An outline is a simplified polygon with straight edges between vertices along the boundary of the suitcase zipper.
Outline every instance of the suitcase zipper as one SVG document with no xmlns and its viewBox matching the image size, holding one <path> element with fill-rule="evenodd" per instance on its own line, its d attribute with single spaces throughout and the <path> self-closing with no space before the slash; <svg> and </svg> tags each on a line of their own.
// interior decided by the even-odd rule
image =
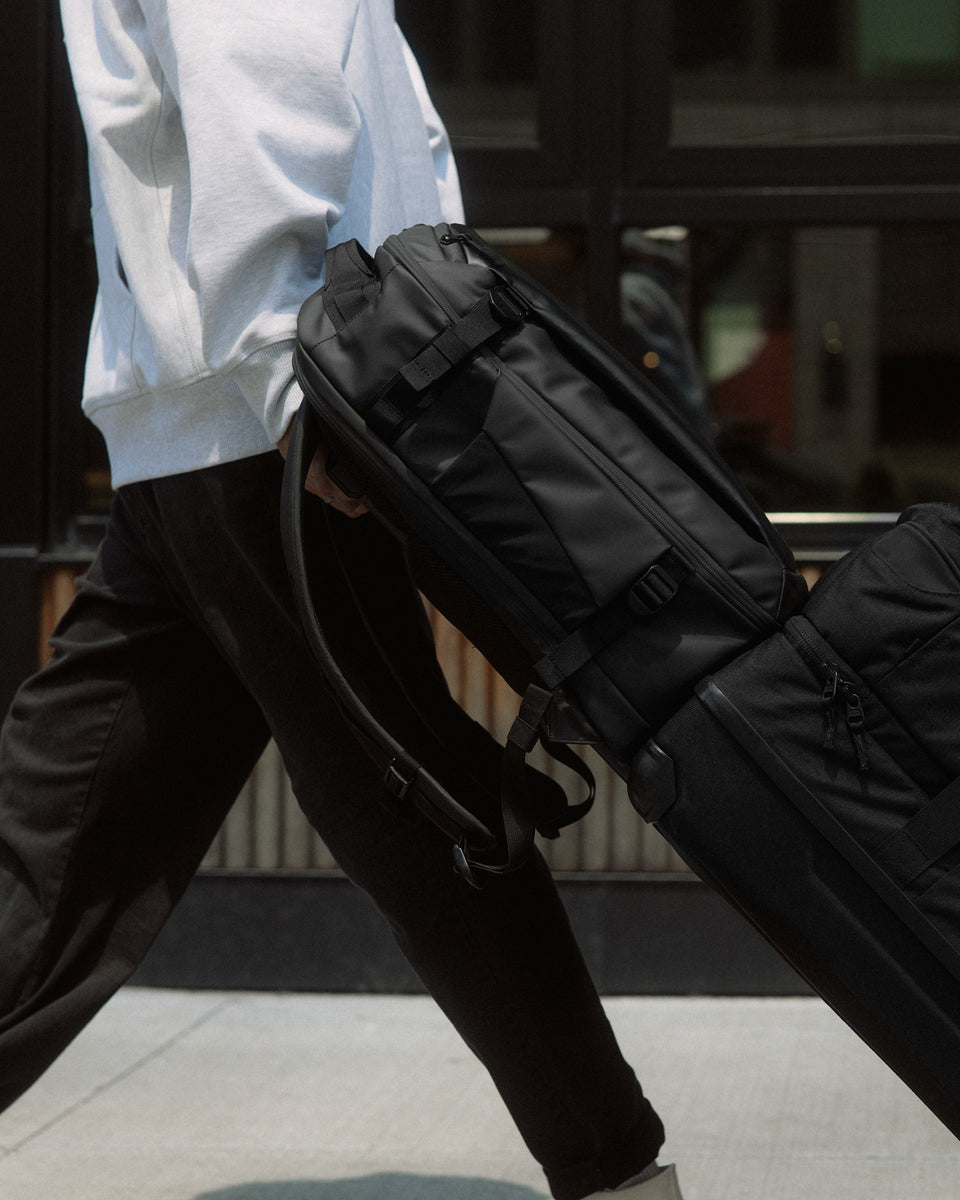
<svg viewBox="0 0 960 1200">
<path fill-rule="evenodd" d="M 855 681 L 846 678 L 841 672 L 839 666 L 823 654 L 820 646 L 808 635 L 799 621 L 791 620 L 784 629 L 788 638 L 822 683 L 821 702 L 824 724 L 824 749 L 836 750 L 836 711 L 842 706 L 844 719 L 857 759 L 860 771 L 868 771 L 870 766 L 865 733 L 865 717 L 862 700 Z"/>
<path fill-rule="evenodd" d="M 529 386 L 526 382 L 507 366 L 499 363 L 499 370 L 515 384 L 543 415 L 559 429 L 614 483 L 621 488 L 651 525 L 668 541 L 696 572 L 758 632 L 767 634 L 778 628 L 777 622 L 747 593 L 743 591 L 701 546 L 661 508 L 653 502 L 645 491 Z M 456 319 L 458 315 L 415 257 L 409 253 L 400 239 L 391 237 L 388 241 L 390 251 L 415 278 L 450 319 Z M 441 244 L 448 245 L 458 243 L 475 245 L 467 235 L 449 233 L 439 236 Z"/>
</svg>

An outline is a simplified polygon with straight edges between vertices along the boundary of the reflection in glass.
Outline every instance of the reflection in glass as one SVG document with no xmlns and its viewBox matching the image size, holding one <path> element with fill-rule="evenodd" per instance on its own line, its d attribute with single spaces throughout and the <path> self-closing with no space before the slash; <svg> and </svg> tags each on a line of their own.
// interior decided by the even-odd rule
<svg viewBox="0 0 960 1200">
<path fill-rule="evenodd" d="M 646 374 L 686 415 L 694 426 L 710 435 L 705 383 L 687 325 L 685 312 L 689 304 L 688 284 L 687 231 L 679 226 L 658 229 L 627 229 L 622 236 L 623 257 L 620 278 L 621 348 L 636 367 Z"/>
<path fill-rule="evenodd" d="M 673 0 L 674 48 L 673 144 L 677 145 L 792 144 L 880 138 L 904 141 L 955 139 L 960 128 L 960 0 L 914 0 L 909 5 L 890 0 L 736 0 L 720 6 L 710 0 Z"/>
<path fill-rule="evenodd" d="M 926 499 L 960 502 L 960 225 L 933 227 L 729 227 L 671 231 L 672 294 L 683 307 L 702 368 L 710 436 L 765 509 L 778 511 L 831 510 L 889 512 Z M 624 233 L 623 277 L 630 282 L 638 269 L 634 246 L 650 232 L 629 230 Z"/>
</svg>

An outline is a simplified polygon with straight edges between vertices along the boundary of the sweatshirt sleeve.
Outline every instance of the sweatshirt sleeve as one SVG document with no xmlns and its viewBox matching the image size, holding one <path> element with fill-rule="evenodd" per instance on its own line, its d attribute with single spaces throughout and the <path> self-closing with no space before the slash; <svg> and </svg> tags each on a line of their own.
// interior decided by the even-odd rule
<svg viewBox="0 0 960 1200">
<path fill-rule="evenodd" d="M 357 1 L 308 6 L 293 0 L 140 0 L 162 76 L 169 119 L 178 118 L 189 166 L 189 209 L 183 253 L 188 283 L 201 303 L 202 361 L 213 372 L 229 372 L 263 423 L 269 440 L 276 441 L 286 420 L 282 410 L 291 381 L 290 354 L 299 304 L 319 283 L 328 235 L 344 213 L 361 121 L 341 65 L 349 49 Z M 153 164 L 161 187 L 164 164 L 162 150 Z M 304 29 L 304 17 L 312 10 L 316 27 Z"/>
<path fill-rule="evenodd" d="M 183 469 L 265 449 L 278 441 L 300 400 L 291 365 L 299 307 L 321 283 L 327 246 L 356 237 L 370 249 L 404 225 L 460 218 L 458 184 L 448 143 L 417 66 L 395 24 L 393 0 L 147 0 L 60 0 L 65 34 L 90 152 L 100 294 L 91 336 L 84 405 L 103 430 L 114 429 L 111 450 L 134 440 L 134 426 L 149 416 L 160 470 Z M 140 478 L 145 463 L 139 461 L 120 478 Z"/>
<path fill-rule="evenodd" d="M 447 132 L 430 96 L 419 65 L 402 32 L 397 27 L 396 32 L 401 45 L 407 70 L 414 88 L 427 133 L 444 219 L 451 222 L 460 223 L 464 222 L 464 215 L 458 174 Z"/>
</svg>

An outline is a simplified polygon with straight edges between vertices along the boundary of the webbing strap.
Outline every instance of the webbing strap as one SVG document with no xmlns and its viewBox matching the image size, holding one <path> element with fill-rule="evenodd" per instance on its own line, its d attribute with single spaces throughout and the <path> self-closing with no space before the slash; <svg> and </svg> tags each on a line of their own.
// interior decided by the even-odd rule
<svg viewBox="0 0 960 1200">
<path fill-rule="evenodd" d="M 462 317 L 450 324 L 412 358 L 400 367 L 389 382 L 366 408 L 360 410 L 369 424 L 384 441 L 391 442 L 425 391 L 475 352 L 483 344 L 510 325 L 522 322 L 526 317 L 526 310 L 519 296 L 505 285 L 483 294 Z"/>
<path fill-rule="evenodd" d="M 647 569 L 629 588 L 596 613 L 536 664 L 537 675 L 548 687 L 555 688 L 578 671 L 608 646 L 625 634 L 641 620 L 653 615 L 675 596 L 682 582 L 691 572 L 690 568 L 671 548 Z"/>
<path fill-rule="evenodd" d="M 551 692 L 532 684 L 525 691 L 520 708 L 505 742 L 501 772 L 502 815 L 508 864 L 523 861 L 537 829 L 548 838 L 558 837 L 559 829 L 585 816 L 592 806 L 595 796 L 595 780 L 587 764 L 567 747 L 543 743 L 548 753 L 579 775 L 589 788 L 587 798 L 575 805 L 566 805 L 562 813 L 556 812 L 554 822 L 541 821 L 528 795 L 525 768 L 526 756 L 541 739 L 546 716 L 553 699 Z M 504 868 L 487 866 L 480 862 L 473 862 L 472 867 L 501 874 Z"/>
<path fill-rule="evenodd" d="M 522 322 L 526 316 L 526 308 L 509 288 L 503 285 L 483 294 L 464 315 L 447 327 L 418 354 L 399 369 L 399 375 L 418 395 L 468 357 L 486 341 L 508 325 Z"/>
<path fill-rule="evenodd" d="M 885 870 L 904 885 L 908 884 L 960 843 L 960 778 L 957 778 L 931 799 L 900 829 L 885 840 L 875 851 L 874 857 Z"/>
</svg>

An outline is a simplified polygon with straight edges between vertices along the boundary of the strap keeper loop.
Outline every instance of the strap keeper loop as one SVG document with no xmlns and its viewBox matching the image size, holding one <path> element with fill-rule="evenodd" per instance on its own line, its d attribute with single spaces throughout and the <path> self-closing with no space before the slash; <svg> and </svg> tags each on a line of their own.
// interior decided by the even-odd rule
<svg viewBox="0 0 960 1200">
<path fill-rule="evenodd" d="M 517 746 L 525 753 L 529 753 L 536 745 L 542 731 L 544 718 L 553 698 L 553 693 L 532 683 L 526 690 L 518 713 L 511 727 L 507 741 Z"/>
<path fill-rule="evenodd" d="M 405 774 L 398 765 L 399 759 L 395 758 L 388 763 L 384 776 L 383 783 L 387 793 L 399 800 L 405 800 L 410 789 L 413 785 L 420 768 L 415 765 L 410 770 L 410 764 L 402 764 L 407 769 Z"/>
<path fill-rule="evenodd" d="M 657 612 L 676 595 L 683 580 L 690 574 L 690 570 L 675 553 L 669 551 L 652 565 L 632 586 L 628 596 L 628 605 L 631 612 L 638 617 L 647 617 Z"/>
</svg>

